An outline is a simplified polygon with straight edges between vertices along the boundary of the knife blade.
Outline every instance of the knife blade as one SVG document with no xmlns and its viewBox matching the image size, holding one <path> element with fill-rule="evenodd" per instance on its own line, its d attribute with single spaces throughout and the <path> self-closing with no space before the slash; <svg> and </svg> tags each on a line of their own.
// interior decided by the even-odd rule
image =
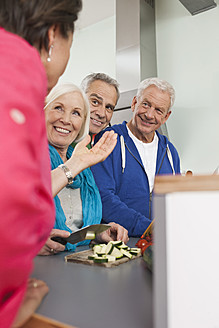
<svg viewBox="0 0 219 328">
<path fill-rule="evenodd" d="M 96 235 L 97 235 L 110 228 L 111 226 L 107 224 L 93 224 L 95 225 L 90 225 L 86 227 L 80 229 L 75 232 L 71 233 L 71 235 L 70 236 L 66 238 L 60 237 L 52 237 L 51 240 L 58 242 L 64 245 L 68 242 L 72 244 L 75 244 L 86 239 L 95 239 Z"/>
</svg>

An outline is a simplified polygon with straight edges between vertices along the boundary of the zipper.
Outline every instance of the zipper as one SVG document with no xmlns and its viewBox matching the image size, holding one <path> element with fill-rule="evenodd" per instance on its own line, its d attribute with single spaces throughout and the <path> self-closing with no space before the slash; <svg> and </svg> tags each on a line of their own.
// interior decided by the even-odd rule
<svg viewBox="0 0 219 328">
<path fill-rule="evenodd" d="M 164 159 L 167 153 L 167 146 L 164 154 L 159 168 L 157 172 L 158 173 L 154 175 L 158 175 L 160 171 L 163 164 Z"/>
<path fill-rule="evenodd" d="M 146 175 L 148 181 L 148 177 L 144 167 L 135 156 L 131 151 L 126 144 L 125 142 L 125 146 L 129 152 L 133 157 L 140 165 L 143 169 Z M 151 221 L 151 210 L 152 198 L 152 194 L 153 192 L 154 191 L 150 192 L 149 201 L 149 218 Z M 150 191 L 149 180 L 148 182 L 149 189 Z"/>
<path fill-rule="evenodd" d="M 135 156 L 131 151 L 125 142 L 125 146 L 129 152 L 133 157 L 140 165 L 143 169 L 146 175 L 148 181 L 148 177 L 144 167 Z M 149 200 L 149 218 L 151 221 L 151 213 L 152 199 L 153 189 L 150 193 Z M 159 168 L 157 174 L 155 174 L 155 176 L 159 174 L 160 171 L 165 157 L 167 152 L 167 146 L 164 154 Z M 148 182 L 148 187 L 149 185 L 149 180 Z M 150 190 L 150 187 L 149 188 Z"/>
<path fill-rule="evenodd" d="M 152 200 L 152 196 L 153 190 L 151 193 L 150 191 L 149 205 L 149 218 L 151 221 L 151 210 Z"/>
<path fill-rule="evenodd" d="M 147 177 L 147 174 L 144 167 L 135 156 L 131 151 L 126 144 L 125 142 L 125 146 L 129 152 L 133 157 L 140 165 L 143 169 Z M 148 184 L 149 186 L 149 183 Z"/>
</svg>

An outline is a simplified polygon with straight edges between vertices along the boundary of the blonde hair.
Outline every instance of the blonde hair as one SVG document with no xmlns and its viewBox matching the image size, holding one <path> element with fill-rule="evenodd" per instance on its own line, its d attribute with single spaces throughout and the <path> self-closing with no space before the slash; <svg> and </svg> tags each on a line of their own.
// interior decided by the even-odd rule
<svg viewBox="0 0 219 328">
<path fill-rule="evenodd" d="M 76 139 L 71 142 L 77 142 L 81 141 L 89 132 L 90 112 L 89 103 L 87 97 L 82 89 L 75 85 L 71 83 L 64 83 L 66 84 L 57 85 L 53 88 L 47 96 L 45 100 L 45 105 L 44 109 L 45 109 L 53 102 L 59 97 L 65 94 L 73 92 L 79 92 L 81 95 L 84 101 L 85 113 L 84 121 L 82 125 L 81 129 Z"/>
</svg>

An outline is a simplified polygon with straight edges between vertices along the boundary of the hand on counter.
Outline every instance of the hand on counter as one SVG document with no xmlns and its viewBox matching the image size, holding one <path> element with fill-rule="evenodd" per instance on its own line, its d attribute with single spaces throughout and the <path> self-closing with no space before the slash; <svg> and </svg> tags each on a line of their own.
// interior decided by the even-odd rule
<svg viewBox="0 0 219 328">
<path fill-rule="evenodd" d="M 128 233 L 127 229 L 126 229 L 120 225 L 115 223 L 116 222 L 111 222 L 108 224 L 112 226 L 107 230 L 98 235 L 95 240 L 96 242 L 100 243 L 104 242 L 107 243 L 112 240 L 120 240 L 124 242 L 126 244 L 128 241 L 129 240 Z"/>
<path fill-rule="evenodd" d="M 61 237 L 65 238 L 69 237 L 70 233 L 67 231 L 56 229 L 52 229 L 50 235 L 45 244 L 42 248 L 38 254 L 39 255 L 52 255 L 61 252 L 65 250 L 65 246 L 59 243 L 52 240 L 51 241 L 51 237 Z"/>
<path fill-rule="evenodd" d="M 18 328 L 24 325 L 30 318 L 33 315 L 40 304 L 42 300 L 45 296 L 48 293 L 49 289 L 47 285 L 44 281 L 33 278 L 29 278 L 25 295 L 22 303 L 18 311 L 17 315 L 11 328 Z"/>
</svg>

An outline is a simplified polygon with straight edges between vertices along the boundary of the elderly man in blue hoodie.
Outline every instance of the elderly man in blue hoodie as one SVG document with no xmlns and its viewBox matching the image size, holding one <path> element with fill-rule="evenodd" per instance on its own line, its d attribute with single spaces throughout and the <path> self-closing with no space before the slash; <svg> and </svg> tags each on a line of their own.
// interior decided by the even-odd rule
<svg viewBox="0 0 219 328">
<path fill-rule="evenodd" d="M 165 123 L 170 116 L 175 97 L 175 92 L 172 86 L 166 81 L 156 78 L 150 78 L 141 82 L 137 90 L 137 94 L 133 99 L 131 107 L 133 113 L 133 117 L 128 123 L 124 121 L 122 124 L 114 125 L 106 130 L 113 129 L 118 135 L 117 144 L 110 156 L 103 162 L 92 167 L 92 171 L 101 195 L 103 207 L 103 214 L 104 222 L 109 222 L 114 221 L 125 227 L 128 230 L 129 236 L 140 237 L 154 218 L 151 210 L 152 206 L 153 190 L 155 176 L 160 174 L 180 174 L 180 160 L 176 149 L 166 136 L 162 135 L 157 131 L 161 125 Z M 100 138 L 101 132 L 96 138 L 95 142 Z"/>
</svg>

